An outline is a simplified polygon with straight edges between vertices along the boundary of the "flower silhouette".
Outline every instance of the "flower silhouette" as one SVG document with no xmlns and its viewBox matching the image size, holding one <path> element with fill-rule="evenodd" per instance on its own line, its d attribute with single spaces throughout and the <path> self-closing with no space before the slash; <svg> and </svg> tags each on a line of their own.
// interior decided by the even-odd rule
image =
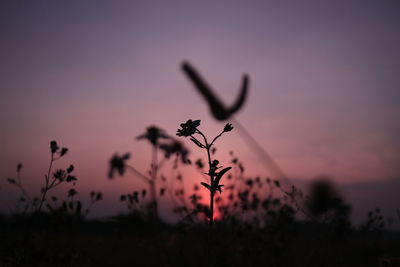
<svg viewBox="0 0 400 267">
<path fill-rule="evenodd" d="M 114 172 L 118 172 L 118 174 L 122 176 L 125 172 L 125 161 L 130 158 L 130 154 L 128 153 L 127 153 L 122 156 L 117 155 L 119 154 L 114 154 L 109 163 L 110 163 L 109 177 L 111 180 L 114 176 Z"/>
<path fill-rule="evenodd" d="M 182 129 L 178 129 L 176 135 L 179 136 L 187 137 L 192 135 L 196 132 L 197 128 L 200 124 L 201 121 L 199 120 L 192 121 L 191 119 L 184 123 L 180 124 L 181 128 Z"/>
<path fill-rule="evenodd" d="M 155 146 L 158 144 L 158 140 L 161 139 L 168 139 L 169 137 L 163 130 L 155 126 L 151 126 L 147 128 L 145 133 L 137 137 L 137 139 L 145 139 L 149 140 L 152 145 Z"/>
<path fill-rule="evenodd" d="M 234 127 L 233 127 L 231 123 L 227 123 L 224 128 L 224 132 L 228 132 L 232 131 Z"/>
</svg>

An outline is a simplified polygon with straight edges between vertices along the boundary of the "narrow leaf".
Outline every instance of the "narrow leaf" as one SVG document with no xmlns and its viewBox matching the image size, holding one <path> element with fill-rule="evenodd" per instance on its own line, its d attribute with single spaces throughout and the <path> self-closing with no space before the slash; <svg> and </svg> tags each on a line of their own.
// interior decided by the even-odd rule
<svg viewBox="0 0 400 267">
<path fill-rule="evenodd" d="M 199 147 L 201 148 L 205 148 L 205 146 L 196 139 L 194 138 L 190 138 L 191 141 Z"/>
<path fill-rule="evenodd" d="M 207 188 L 207 189 L 211 191 L 211 186 L 209 184 L 202 182 L 201 181 L 201 185 L 202 185 Z"/>
<path fill-rule="evenodd" d="M 225 168 L 219 172 L 218 173 L 216 176 L 214 183 L 216 187 L 217 186 L 219 185 L 219 182 L 224 174 L 232 168 L 233 167 L 229 167 Z"/>
</svg>

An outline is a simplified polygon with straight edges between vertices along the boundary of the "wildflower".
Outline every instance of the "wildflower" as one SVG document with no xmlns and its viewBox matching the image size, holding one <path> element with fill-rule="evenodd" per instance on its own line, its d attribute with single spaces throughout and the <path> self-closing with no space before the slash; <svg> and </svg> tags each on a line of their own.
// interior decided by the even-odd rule
<svg viewBox="0 0 400 267">
<path fill-rule="evenodd" d="M 147 139 L 154 146 L 158 144 L 158 140 L 161 139 L 168 139 L 169 137 L 163 130 L 155 126 L 151 126 L 146 129 L 146 133 L 143 134 L 137 137 L 137 139 Z"/>
<path fill-rule="evenodd" d="M 224 132 L 228 132 L 232 131 L 234 127 L 231 125 L 233 124 L 227 123 L 224 128 Z"/>
<path fill-rule="evenodd" d="M 74 166 L 72 164 L 67 168 L 67 172 L 70 173 L 74 170 Z"/>
<path fill-rule="evenodd" d="M 200 120 L 194 120 L 196 121 L 189 120 L 185 123 L 183 123 L 179 125 L 183 128 L 182 129 L 178 129 L 176 135 L 178 136 L 182 136 L 187 137 L 192 135 L 196 132 L 197 128 L 200 124 Z"/>
<path fill-rule="evenodd" d="M 130 158 L 130 154 L 128 153 L 127 153 L 122 156 L 120 156 L 117 154 L 114 155 L 111 159 L 109 163 L 110 163 L 109 178 L 113 178 L 114 172 L 116 171 L 122 176 L 125 172 L 125 161 Z"/>
<path fill-rule="evenodd" d="M 63 156 L 68 152 L 68 148 L 63 147 L 60 152 L 60 156 Z"/>
<path fill-rule="evenodd" d="M 56 170 L 53 174 L 54 178 L 59 180 L 63 180 L 63 179 L 65 175 L 65 171 L 61 169 Z"/>
<path fill-rule="evenodd" d="M 54 141 L 54 140 L 50 142 L 51 153 L 54 154 L 59 148 L 56 141 Z"/>
</svg>

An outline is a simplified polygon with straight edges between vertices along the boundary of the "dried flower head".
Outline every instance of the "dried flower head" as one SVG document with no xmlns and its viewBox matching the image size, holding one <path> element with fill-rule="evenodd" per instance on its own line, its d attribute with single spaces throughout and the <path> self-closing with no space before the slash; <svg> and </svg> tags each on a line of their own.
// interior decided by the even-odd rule
<svg viewBox="0 0 400 267">
<path fill-rule="evenodd" d="M 224 128 L 224 132 L 228 132 L 232 131 L 234 127 L 231 125 L 233 124 L 227 123 Z"/>
<path fill-rule="evenodd" d="M 201 121 L 199 120 L 192 121 L 191 119 L 184 123 L 180 124 L 181 128 L 182 129 L 178 129 L 176 135 L 179 136 L 187 137 L 192 135 L 196 132 L 197 128 L 200 124 Z"/>
<path fill-rule="evenodd" d="M 125 161 L 130 158 L 130 154 L 128 153 L 127 153 L 122 156 L 117 155 L 119 154 L 114 154 L 109 163 L 110 163 L 109 178 L 112 179 L 115 171 L 118 172 L 119 175 L 123 175 L 125 172 Z"/>
</svg>

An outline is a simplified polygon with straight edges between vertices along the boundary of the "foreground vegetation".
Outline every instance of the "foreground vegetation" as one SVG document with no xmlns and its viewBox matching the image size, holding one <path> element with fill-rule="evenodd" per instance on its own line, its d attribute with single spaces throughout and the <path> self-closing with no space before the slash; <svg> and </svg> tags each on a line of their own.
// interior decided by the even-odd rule
<svg viewBox="0 0 400 267">
<path fill-rule="evenodd" d="M 379 209 L 370 211 L 362 225 L 354 226 L 350 220 L 351 207 L 342 197 L 333 183 L 326 179 L 315 180 L 307 195 L 294 186 L 283 186 L 280 181 L 265 177 L 249 177 L 245 175 L 245 167 L 238 157 L 230 150 L 230 160 L 225 167 L 215 157 L 215 143 L 223 134 L 234 130 L 233 125 L 228 123 L 212 140 L 199 130 L 200 120 L 187 120 L 176 133 L 181 137 L 188 137 L 191 142 L 206 152 L 206 163 L 200 158 L 194 161 L 189 159 L 189 151 L 183 143 L 155 126 L 151 126 L 136 139 L 148 141 L 153 151 L 148 175 L 139 172 L 134 166 L 129 164 L 130 153 L 114 154 L 110 160 L 109 178 L 113 180 L 117 176 L 129 176 L 143 180 L 146 186 L 121 195 L 119 200 L 127 206 L 126 214 L 100 220 L 88 220 L 87 216 L 93 205 L 100 205 L 104 195 L 100 192 L 90 192 L 90 203 L 81 203 L 76 187 L 78 178 L 73 175 L 74 166 L 54 170 L 56 162 L 67 154 L 68 149 L 59 147 L 56 141 L 50 141 L 50 160 L 40 192 L 36 197 L 24 187 L 22 171 L 23 165 L 17 164 L 16 177 L 7 179 L 10 185 L 16 187 L 20 193 L 13 215 L 0 217 L 0 266 L 123 266 L 127 265 L 154 266 L 398 266 L 400 257 L 400 233 L 384 231 L 386 221 Z M 164 201 L 167 196 L 172 200 L 174 213 L 180 218 L 175 225 L 165 224 L 158 214 L 159 202 Z M 179 169 L 182 164 L 191 165 L 198 170 L 200 180 L 189 193 L 183 183 L 184 178 Z M 59 186 L 71 186 L 66 197 L 51 195 L 53 188 Z M 171 168 L 177 177 L 166 177 L 163 173 L 163 168 Z M 208 200 L 202 200 L 200 190 L 206 190 L 209 194 Z"/>
</svg>

